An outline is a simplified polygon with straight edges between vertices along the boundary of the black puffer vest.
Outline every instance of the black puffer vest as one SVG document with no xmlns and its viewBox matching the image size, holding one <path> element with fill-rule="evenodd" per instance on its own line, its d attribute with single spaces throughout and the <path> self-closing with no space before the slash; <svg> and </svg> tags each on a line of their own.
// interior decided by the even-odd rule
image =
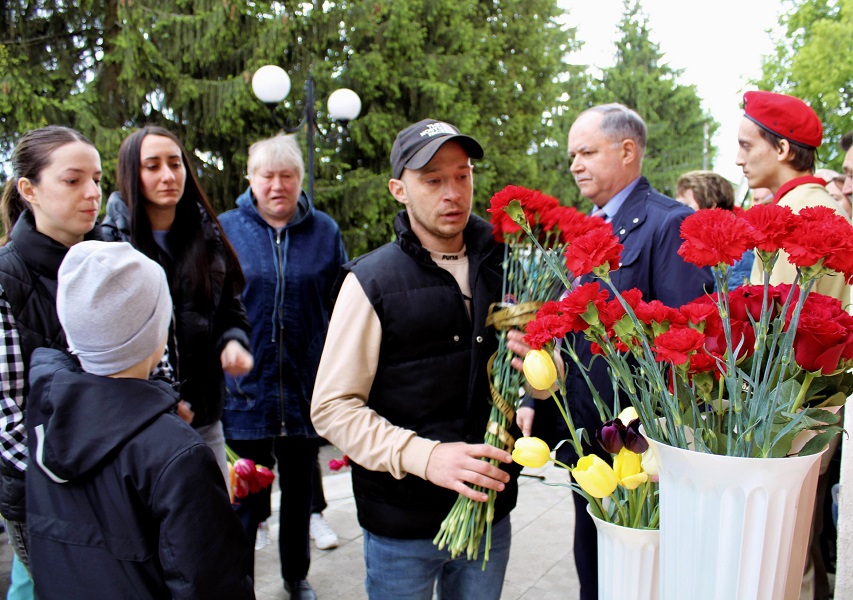
<svg viewBox="0 0 853 600">
<path fill-rule="evenodd" d="M 462 293 L 451 274 L 434 263 L 411 230 L 406 212 L 400 212 L 395 222 L 398 238 L 396 243 L 388 244 L 346 265 L 344 269 L 354 273 L 382 323 L 382 345 L 376 374 L 367 405 L 394 424 L 417 432 L 422 437 L 443 442 L 482 443 L 489 415 L 487 361 L 497 346 L 495 332 L 484 325 L 489 305 L 500 299 L 502 251 L 492 238 L 490 225 L 473 215 L 464 233 L 468 254 L 473 313 L 469 319 Z M 397 538 L 416 539 L 433 538 L 458 495 L 410 474 L 399 481 L 387 473 L 370 471 L 354 464 L 353 483 L 360 525 L 375 534 Z M 503 517 L 515 506 L 517 491 L 515 476 L 497 499 L 495 521 Z M 514 475 L 520 470 L 509 465 Z"/>
<path fill-rule="evenodd" d="M 57 271 L 68 250 L 66 246 L 37 231 L 32 213 L 26 210 L 21 215 L 12 230 L 10 243 L 0 248 L 0 281 L 9 303 L 19 336 L 24 368 L 25 382 L 32 352 L 39 347 L 47 347 L 64 350 L 68 345 L 56 312 Z M 21 521 L 25 520 L 24 485 L 24 474 L 4 460 L 0 460 L 0 513 L 7 519 Z M 95 228 L 85 239 L 100 239 L 99 228 Z M 28 383 L 25 383 L 24 398 L 28 396 Z"/>
</svg>

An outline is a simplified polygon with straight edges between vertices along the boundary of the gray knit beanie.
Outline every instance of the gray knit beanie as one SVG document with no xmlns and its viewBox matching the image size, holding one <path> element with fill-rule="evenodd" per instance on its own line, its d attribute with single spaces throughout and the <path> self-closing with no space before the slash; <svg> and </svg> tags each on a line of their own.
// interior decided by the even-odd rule
<svg viewBox="0 0 853 600">
<path fill-rule="evenodd" d="M 84 370 L 95 375 L 112 375 L 139 363 L 152 355 L 165 338 L 172 315 L 172 304 L 166 276 L 161 266 L 133 248 L 128 242 L 83 241 L 70 248 L 58 271 L 57 313 L 66 335 L 70 351 L 78 357 Z"/>
</svg>

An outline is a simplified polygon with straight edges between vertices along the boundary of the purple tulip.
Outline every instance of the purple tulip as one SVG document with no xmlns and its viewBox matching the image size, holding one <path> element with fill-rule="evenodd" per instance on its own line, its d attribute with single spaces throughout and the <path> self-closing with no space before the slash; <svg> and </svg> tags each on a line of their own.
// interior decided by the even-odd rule
<svg viewBox="0 0 853 600">
<path fill-rule="evenodd" d="M 642 454 L 648 449 L 649 445 L 646 439 L 639 433 L 640 419 L 635 419 L 629 423 L 625 431 L 624 446 L 630 450 L 638 454 Z"/>
<path fill-rule="evenodd" d="M 624 445 L 624 437 L 625 427 L 618 418 L 606 422 L 595 433 L 596 439 L 604 450 L 611 454 L 616 454 L 621 450 Z"/>
</svg>

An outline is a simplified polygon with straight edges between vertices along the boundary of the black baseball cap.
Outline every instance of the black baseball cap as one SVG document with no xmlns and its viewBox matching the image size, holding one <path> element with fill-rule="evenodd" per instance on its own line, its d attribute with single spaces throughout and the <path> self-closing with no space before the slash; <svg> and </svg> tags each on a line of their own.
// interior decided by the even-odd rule
<svg viewBox="0 0 853 600">
<path fill-rule="evenodd" d="M 392 178 L 399 179 L 402 175 L 404 168 L 415 170 L 422 168 L 430 161 L 438 150 L 448 141 L 454 141 L 460 144 L 465 150 L 470 158 L 479 159 L 483 158 L 484 154 L 483 148 L 474 138 L 460 133 L 459 129 L 448 123 L 430 119 L 425 119 L 400 131 L 395 140 L 391 153 Z"/>
</svg>

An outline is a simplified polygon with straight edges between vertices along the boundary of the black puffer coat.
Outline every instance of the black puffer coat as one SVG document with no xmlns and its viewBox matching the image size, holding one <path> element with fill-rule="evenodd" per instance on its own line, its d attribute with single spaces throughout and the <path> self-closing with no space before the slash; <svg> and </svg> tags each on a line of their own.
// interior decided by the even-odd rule
<svg viewBox="0 0 853 600">
<path fill-rule="evenodd" d="M 66 349 L 67 342 L 56 312 L 57 272 L 68 250 L 66 246 L 37 231 L 32 213 L 27 209 L 20 216 L 10 234 L 10 243 L 0 248 L 0 281 L 11 309 L 19 339 L 23 371 L 17 374 L 26 379 L 32 352 L 39 347 Z M 24 495 L 25 491 L 24 473 L 10 461 L 0 458 L 0 515 L 12 521 L 25 521 Z M 18 415 L 19 421 L 9 418 L 5 419 L 4 426 L 7 438 L 13 439 L 15 460 L 24 460 L 25 445 L 23 416 Z M 84 239 L 101 239 L 100 229 L 96 226 Z M 26 384 L 22 392 L 25 411 L 28 391 Z"/>
</svg>

